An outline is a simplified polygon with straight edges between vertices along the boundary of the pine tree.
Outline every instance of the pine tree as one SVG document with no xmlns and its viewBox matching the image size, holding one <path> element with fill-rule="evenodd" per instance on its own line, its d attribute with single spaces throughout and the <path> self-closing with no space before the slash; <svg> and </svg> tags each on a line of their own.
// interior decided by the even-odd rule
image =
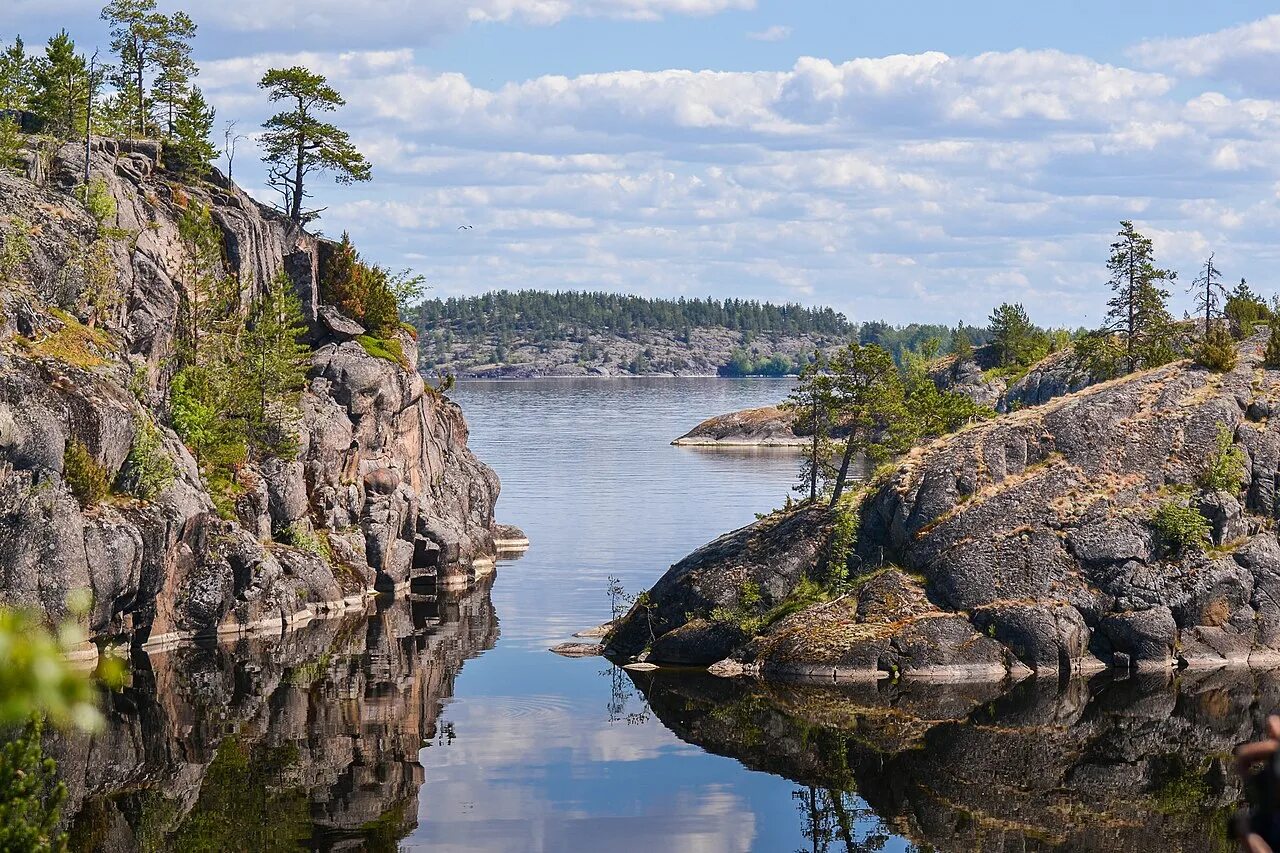
<svg viewBox="0 0 1280 853">
<path fill-rule="evenodd" d="M 43 120 L 46 130 L 56 137 L 65 140 L 84 135 L 87 116 L 87 101 L 89 94 L 89 74 L 84 56 L 76 52 L 74 42 L 64 30 L 49 39 L 44 56 L 36 60 L 34 67 L 34 94 L 32 98 L 32 108 Z"/>
<path fill-rule="evenodd" d="M 954 358 L 954 368 L 958 369 L 963 364 L 973 359 L 973 350 L 972 343 L 967 333 L 959 324 L 952 337 L 950 351 Z"/>
<path fill-rule="evenodd" d="M 1027 364 L 1032 360 L 1037 329 L 1030 321 L 1025 310 L 1021 304 L 1004 303 L 995 309 L 990 316 L 989 320 L 993 346 L 997 354 L 999 366 L 1008 367 Z"/>
<path fill-rule="evenodd" d="M 852 460 L 856 454 L 863 453 L 874 459 L 884 458 L 893 448 L 892 436 L 886 436 L 884 429 L 899 421 L 904 415 L 904 392 L 897 368 L 890 354 L 880 346 L 851 343 L 836 353 L 831 360 L 834 424 L 847 432 L 832 492 L 831 505 L 835 506 L 843 494 Z"/>
<path fill-rule="evenodd" d="M 161 127 L 166 136 L 176 136 L 178 116 L 192 91 L 192 78 L 198 74 L 198 68 L 191 56 L 193 39 L 196 31 L 196 24 L 183 12 L 177 12 L 167 19 L 167 28 L 154 53 L 157 71 L 152 86 L 152 99 L 155 123 Z"/>
<path fill-rule="evenodd" d="M 35 92 L 34 69 L 33 60 L 27 56 L 23 40 L 18 36 L 11 45 L 0 51 L 0 110 L 22 111 L 30 108 L 30 102 Z"/>
<path fill-rule="evenodd" d="M 270 185 L 281 193 L 284 209 L 294 223 L 301 225 L 317 217 L 321 210 L 305 210 L 302 203 L 309 194 L 306 190 L 307 176 L 316 171 L 331 171 L 340 185 L 371 180 L 371 166 L 352 143 L 347 132 L 318 118 L 319 113 L 333 111 L 346 103 L 341 95 L 328 84 L 325 77 L 298 66 L 289 68 L 268 70 L 259 82 L 259 87 L 268 90 L 271 102 L 283 100 L 292 104 L 292 109 L 276 113 L 264 125 L 265 132 L 260 140 L 268 169 Z"/>
<path fill-rule="evenodd" d="M 1280 369 L 1280 318 L 1273 317 L 1269 324 L 1269 336 L 1264 352 L 1264 366 L 1271 369 Z"/>
<path fill-rule="evenodd" d="M 17 171 L 22 164 L 19 156 L 24 146 L 23 137 L 17 121 L 8 117 L 0 116 L 0 170 L 8 170 Z"/>
<path fill-rule="evenodd" d="M 250 313 L 250 325 L 244 336 L 243 345 L 248 382 L 256 402 L 251 439 L 260 452 L 286 457 L 296 445 L 294 426 L 298 418 L 298 400 L 305 384 L 310 361 L 310 348 L 303 342 L 307 329 L 300 302 L 287 275 L 281 271 L 255 301 Z"/>
<path fill-rule="evenodd" d="M 166 52 L 174 51 L 181 38 L 175 33 L 175 20 L 156 11 L 156 0 L 112 0 L 102 9 L 101 18 L 109 24 L 112 50 L 119 60 L 115 83 L 122 88 L 127 87 L 136 99 L 132 128 L 139 138 L 145 138 L 153 128 L 147 100 L 147 75 L 153 72 Z M 191 20 L 180 13 L 187 24 Z M 194 24 L 190 25 L 190 33 L 194 34 Z"/>
<path fill-rule="evenodd" d="M 215 121 L 215 111 L 206 101 L 199 87 L 192 87 L 189 94 L 181 101 L 173 127 L 169 150 L 179 170 L 196 177 L 205 177 L 218 153 L 209 139 Z"/>
<path fill-rule="evenodd" d="M 1210 253 L 1196 278 L 1188 290 L 1194 297 L 1196 313 L 1203 314 L 1204 324 L 1204 335 L 1208 334 L 1214 318 L 1221 315 L 1220 308 L 1227 299 L 1226 289 L 1221 282 L 1221 273 L 1214 261 L 1214 253 Z"/>
<path fill-rule="evenodd" d="M 325 263 L 321 278 L 321 295 L 324 302 L 334 305 L 344 314 L 359 321 L 364 319 L 364 307 L 369 291 L 368 268 L 361 260 L 348 234 L 345 230 L 338 245 L 334 247 Z"/>
<path fill-rule="evenodd" d="M 1114 294 L 1108 303 L 1105 331 L 1119 334 L 1124 340 L 1127 368 L 1131 373 L 1140 365 L 1151 366 L 1164 360 L 1168 354 L 1168 337 L 1171 320 L 1167 309 L 1168 291 L 1161 288 L 1159 283 L 1175 280 L 1176 273 L 1155 266 L 1152 241 L 1136 230 L 1131 221 L 1122 221 L 1117 241 L 1111 244 L 1111 254 L 1107 265 L 1111 275 L 1109 284 Z"/>
<path fill-rule="evenodd" d="M 801 372 L 797 383 L 790 393 L 784 406 L 795 413 L 796 431 L 809 437 L 803 461 L 797 491 L 807 492 L 810 501 L 816 501 L 820 491 L 820 486 L 828 474 L 826 461 L 833 453 L 829 437 L 833 412 L 832 379 L 823 361 L 819 360 L 808 366 Z"/>
<path fill-rule="evenodd" d="M 1270 320 L 1273 314 L 1263 299 L 1250 289 L 1245 279 L 1241 278 L 1240 282 L 1232 291 L 1226 300 L 1223 312 L 1238 335 L 1243 338 L 1251 334 L 1257 323 Z"/>
<path fill-rule="evenodd" d="M 1199 364 L 1217 372 L 1225 372 L 1231 370 L 1236 366 L 1238 358 L 1235 341 L 1226 325 L 1220 323 L 1212 325 L 1204 336 L 1196 352 L 1196 359 Z"/>
</svg>

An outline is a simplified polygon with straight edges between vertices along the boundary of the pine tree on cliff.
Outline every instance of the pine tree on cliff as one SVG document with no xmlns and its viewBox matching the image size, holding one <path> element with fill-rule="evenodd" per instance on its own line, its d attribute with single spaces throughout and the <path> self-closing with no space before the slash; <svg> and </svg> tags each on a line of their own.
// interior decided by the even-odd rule
<svg viewBox="0 0 1280 853">
<path fill-rule="evenodd" d="M 26 54 L 24 43 L 21 37 L 16 37 L 13 43 L 0 52 L 0 110 L 28 110 L 35 91 L 33 60 Z"/>
<path fill-rule="evenodd" d="M 138 138 L 145 138 L 153 127 L 147 99 L 147 75 L 158 68 L 162 58 L 180 49 L 178 43 L 194 35 L 194 25 L 184 13 L 178 13 L 172 18 L 156 11 L 156 0 L 112 0 L 101 10 L 101 18 L 108 23 L 111 37 L 110 47 L 119 61 L 115 81 L 119 87 L 128 89 L 134 98 L 132 130 Z"/>
<path fill-rule="evenodd" d="M 1214 253 L 1210 253 L 1188 291 L 1194 298 L 1196 314 L 1203 315 L 1204 327 L 1204 334 L 1208 334 L 1214 318 L 1222 315 L 1221 308 L 1227 299 L 1227 292 L 1221 281 L 1221 272 L 1215 264 Z"/>
<path fill-rule="evenodd" d="M 989 321 L 992 340 L 1001 368 L 1029 363 L 1035 344 L 1037 330 L 1029 319 L 1025 310 L 1021 304 L 1004 303 L 995 309 L 990 316 Z"/>
<path fill-rule="evenodd" d="M 310 195 L 306 190 L 307 176 L 316 171 L 330 171 L 340 185 L 371 180 L 371 166 L 351 142 L 348 133 L 334 125 L 320 120 L 319 114 L 333 111 L 346 103 L 341 95 L 328 84 L 325 77 L 299 66 L 268 70 L 259 82 L 259 87 L 268 90 L 271 102 L 286 101 L 292 108 L 273 115 L 264 125 L 265 132 L 260 140 L 268 168 L 269 184 L 283 195 L 283 208 L 293 222 L 300 225 L 317 217 L 321 210 L 304 210 L 302 201 Z"/>
<path fill-rule="evenodd" d="M 1238 334 L 1243 338 L 1251 334 L 1257 323 L 1271 320 L 1273 315 L 1266 302 L 1249 287 L 1245 279 L 1241 278 L 1239 284 L 1232 290 L 1225 303 L 1224 314 Z"/>
<path fill-rule="evenodd" d="M 215 119 L 215 111 L 206 101 L 199 87 L 193 87 L 179 105 L 169 149 L 175 163 L 182 171 L 197 177 L 205 177 L 218 153 L 209 139 Z"/>
<path fill-rule="evenodd" d="M 833 402 L 832 391 L 832 378 L 819 351 L 817 360 L 803 369 L 797 383 L 788 396 L 785 407 L 795 412 L 796 429 L 809 438 L 802 464 L 798 491 L 807 491 L 809 500 L 816 501 L 821 481 L 825 479 L 826 460 L 830 454 L 830 434 Z"/>
<path fill-rule="evenodd" d="M 255 301 L 250 313 L 250 324 L 243 338 L 244 362 L 256 404 L 255 421 L 251 430 L 251 440 L 259 450 L 283 457 L 297 441 L 291 432 L 297 416 L 298 398 L 305 384 L 311 351 L 302 340 L 307 332 L 300 302 L 287 275 L 281 271 Z"/>
<path fill-rule="evenodd" d="M 198 68 L 191 56 L 192 44 L 196 31 L 196 25 L 188 15 L 179 11 L 167 19 L 168 29 L 163 40 L 158 46 L 156 52 L 156 73 L 152 88 L 152 100 L 155 123 L 163 127 L 166 136 L 173 137 L 177 135 L 177 123 L 180 112 L 192 93 L 192 78 L 198 74 Z"/>
<path fill-rule="evenodd" d="M 831 357 L 833 424 L 847 432 L 832 492 L 831 505 L 835 505 L 841 497 L 848 480 L 849 469 L 854 456 L 862 452 L 873 459 L 881 459 L 890 453 L 899 437 L 892 428 L 905 422 L 904 389 L 898 370 L 891 355 L 880 346 L 851 343 Z"/>
<path fill-rule="evenodd" d="M 32 100 L 33 111 L 40 115 L 47 132 L 62 140 L 78 137 L 84 133 L 86 118 L 86 104 L 89 91 L 89 74 L 84 56 L 76 52 L 75 43 L 64 30 L 49 39 L 44 56 L 35 61 L 34 70 L 35 91 Z"/>
<path fill-rule="evenodd" d="M 1111 254 L 1107 265 L 1111 275 L 1109 283 L 1114 295 L 1109 301 L 1104 331 L 1121 335 L 1124 340 L 1127 369 L 1132 372 L 1140 366 L 1153 366 L 1170 358 L 1167 340 L 1171 319 L 1167 309 L 1168 291 L 1161 288 L 1160 283 L 1176 279 L 1176 273 L 1155 266 L 1152 241 L 1137 231 L 1131 221 L 1122 221 L 1117 241 L 1111 244 Z"/>
</svg>

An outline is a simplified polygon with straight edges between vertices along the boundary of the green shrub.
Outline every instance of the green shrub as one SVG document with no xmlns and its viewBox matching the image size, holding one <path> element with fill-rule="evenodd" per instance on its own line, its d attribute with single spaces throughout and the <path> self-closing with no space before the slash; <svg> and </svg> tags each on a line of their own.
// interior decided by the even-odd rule
<svg viewBox="0 0 1280 853">
<path fill-rule="evenodd" d="M 109 481 L 105 470 L 94 458 L 82 442 L 73 438 L 66 446 L 63 463 L 63 477 L 68 486 L 83 508 L 88 508 L 101 502 L 109 494 Z"/>
<path fill-rule="evenodd" d="M 1198 364 L 1216 372 L 1225 372 L 1235 368 L 1238 358 L 1235 341 L 1227 327 L 1221 323 L 1210 328 L 1196 349 L 1195 357 Z"/>
<path fill-rule="evenodd" d="M 330 547 L 326 539 L 319 533 L 311 530 L 305 525 L 301 523 L 295 523 L 280 531 L 277 535 L 277 540 L 282 543 L 316 555 L 328 561 L 332 561 L 332 555 Z"/>
<path fill-rule="evenodd" d="M 30 259 L 32 255 L 32 250 L 30 238 L 31 226 L 24 220 L 15 218 L 10 221 L 8 229 L 0 233 L 0 279 L 11 280 Z"/>
<path fill-rule="evenodd" d="M 1264 364 L 1266 368 L 1280 369 L 1280 318 L 1275 318 L 1269 324 L 1269 335 L 1264 352 Z"/>
<path fill-rule="evenodd" d="M 1245 474 L 1245 456 L 1243 450 L 1235 445 L 1230 429 L 1224 424 L 1219 424 L 1216 439 L 1216 451 L 1207 461 L 1205 469 L 1198 478 L 1198 485 L 1205 490 L 1235 493 L 1240 490 Z"/>
<path fill-rule="evenodd" d="M 1211 528 L 1207 520 L 1198 512 L 1180 501 L 1168 501 L 1158 508 L 1151 521 L 1152 528 L 1173 552 L 1179 554 L 1194 548 L 1204 548 L 1210 541 Z"/>
<path fill-rule="evenodd" d="M 856 499 L 856 492 L 843 495 L 835 508 L 836 516 L 830 541 L 827 574 L 827 584 L 833 588 L 841 587 L 847 581 L 847 562 L 857 542 L 857 535 L 860 522 L 860 505 Z"/>
<path fill-rule="evenodd" d="M 176 479 L 177 469 L 164 449 L 160 431 L 146 415 L 139 415 L 136 421 L 135 436 L 127 458 L 117 478 L 117 489 L 146 501 L 152 500 Z"/>
<path fill-rule="evenodd" d="M 81 188 L 81 196 L 88 211 L 100 228 L 106 221 L 115 217 L 117 210 L 116 203 L 105 181 L 101 179 L 94 179 L 85 187 Z"/>
</svg>

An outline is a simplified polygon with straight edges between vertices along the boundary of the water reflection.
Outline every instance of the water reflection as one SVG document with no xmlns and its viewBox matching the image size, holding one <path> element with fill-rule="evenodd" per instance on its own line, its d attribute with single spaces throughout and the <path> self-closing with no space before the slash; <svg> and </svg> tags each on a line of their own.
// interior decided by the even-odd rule
<svg viewBox="0 0 1280 853">
<path fill-rule="evenodd" d="M 639 675 L 634 679 L 660 720 L 685 741 L 797 783 L 796 797 L 812 850 L 879 850 L 895 835 L 937 850 L 1113 850 L 1150 851 L 1230 849 L 1225 826 L 1241 795 L 1230 770 L 1229 755 L 1234 746 L 1259 735 L 1267 708 L 1277 708 L 1280 675 L 1222 671 L 1208 674 L 1059 683 L 1029 680 L 1003 693 L 998 686 L 764 686 L 699 676 Z"/>
<path fill-rule="evenodd" d="M 53 736 L 47 746 L 70 790 L 67 808 L 73 850 L 200 850 L 393 849 L 417 822 L 419 790 L 424 776 L 418 755 L 425 745 L 452 741 L 452 731 L 436 722 L 464 661 L 495 645 L 499 629 L 486 584 L 467 593 L 378 602 L 367 616 L 314 623 L 282 637 L 176 649 L 159 655 L 140 655 L 133 663 L 133 685 L 108 698 L 106 730 L 95 736 Z"/>
</svg>

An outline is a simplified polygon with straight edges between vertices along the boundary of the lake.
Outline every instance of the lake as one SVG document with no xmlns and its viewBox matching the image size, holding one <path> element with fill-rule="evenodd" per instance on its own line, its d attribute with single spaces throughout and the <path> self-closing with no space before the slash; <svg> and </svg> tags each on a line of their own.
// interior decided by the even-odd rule
<svg viewBox="0 0 1280 853">
<path fill-rule="evenodd" d="M 598 659 L 565 659 L 546 650 L 610 615 L 606 589 L 611 576 L 636 593 L 695 547 L 783 503 L 797 474 L 795 451 L 724 451 L 671 447 L 669 442 L 709 415 L 781 401 L 789 380 L 669 379 L 464 382 L 452 393 L 468 413 L 473 448 L 503 479 L 498 519 L 524 528 L 533 547 L 473 590 L 382 602 L 362 618 L 317 622 L 287 636 L 135 656 L 133 684 L 110 697 L 108 730 L 100 736 L 53 735 L 49 747 L 69 784 L 75 849 L 343 849 L 465 851 L 657 851 L 1134 850 L 1224 850 L 1226 819 L 1240 795 L 1226 760 L 1232 747 L 1258 732 L 1266 709 L 1280 706 L 1280 677 L 1229 671 L 1191 676 L 941 687 L 905 684 L 833 687 L 767 686 L 674 671 L 633 676 Z"/>
</svg>

